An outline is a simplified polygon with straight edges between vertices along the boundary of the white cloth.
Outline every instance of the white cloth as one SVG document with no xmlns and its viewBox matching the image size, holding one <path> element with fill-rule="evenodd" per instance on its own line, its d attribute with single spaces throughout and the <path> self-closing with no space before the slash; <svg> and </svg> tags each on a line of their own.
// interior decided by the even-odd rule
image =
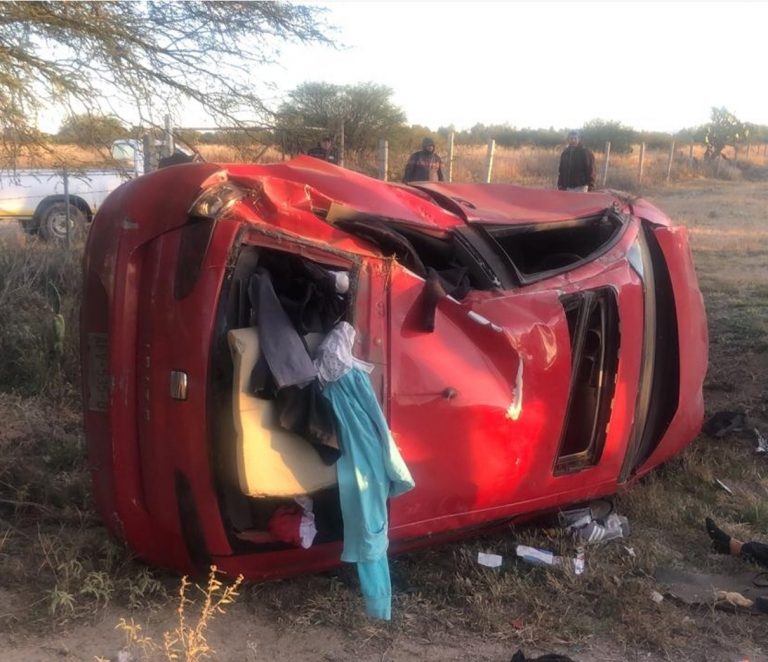
<svg viewBox="0 0 768 662">
<path fill-rule="evenodd" d="M 352 348 L 354 344 L 356 333 L 355 329 L 346 321 L 341 321 L 334 328 L 322 341 L 315 353 L 314 364 L 320 380 L 323 384 L 337 381 L 354 367 L 358 368 L 367 373 L 372 373 L 373 365 L 355 358 L 352 353 Z"/>
<path fill-rule="evenodd" d="M 302 548 L 307 549 L 311 546 L 317 533 L 315 518 L 313 511 L 313 502 L 311 498 L 304 496 L 298 496 L 293 499 L 302 509 L 303 513 L 300 521 L 299 532 Z"/>
</svg>

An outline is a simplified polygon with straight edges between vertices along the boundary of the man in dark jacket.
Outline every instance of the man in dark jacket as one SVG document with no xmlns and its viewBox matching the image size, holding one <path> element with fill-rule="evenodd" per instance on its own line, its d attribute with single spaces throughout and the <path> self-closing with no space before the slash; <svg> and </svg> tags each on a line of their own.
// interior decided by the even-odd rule
<svg viewBox="0 0 768 662">
<path fill-rule="evenodd" d="M 308 150 L 307 155 L 336 164 L 338 160 L 332 145 L 332 140 L 330 136 L 324 136 L 318 145 Z"/>
<path fill-rule="evenodd" d="M 568 133 L 568 147 L 561 153 L 557 186 L 559 190 L 586 192 L 594 190 L 595 180 L 595 173 L 594 156 L 592 152 L 581 144 L 579 134 L 576 130 Z"/>
<path fill-rule="evenodd" d="M 422 149 L 412 154 L 406 164 L 403 178 L 403 182 L 407 183 L 413 181 L 444 181 L 441 165 L 441 158 L 435 154 L 435 143 L 431 138 L 427 137 L 422 141 Z"/>
</svg>

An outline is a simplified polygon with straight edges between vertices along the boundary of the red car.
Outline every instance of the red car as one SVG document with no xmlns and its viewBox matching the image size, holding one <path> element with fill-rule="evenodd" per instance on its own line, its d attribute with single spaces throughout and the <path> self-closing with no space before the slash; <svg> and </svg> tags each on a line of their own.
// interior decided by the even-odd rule
<svg viewBox="0 0 768 662">
<path fill-rule="evenodd" d="M 707 364 L 707 327 L 686 233 L 650 203 L 605 192 L 571 193 L 498 184 L 386 183 L 306 156 L 273 165 L 190 164 L 163 169 L 125 184 L 109 196 L 93 222 L 86 248 L 81 326 L 85 424 L 96 506 L 108 526 L 148 562 L 187 573 L 210 564 L 253 580 L 319 570 L 339 563 L 342 535 L 335 473 L 310 444 L 279 424 L 271 401 L 254 397 L 248 386 L 257 355 L 259 318 L 248 298 L 248 281 L 257 269 L 269 269 L 285 296 L 298 295 L 310 347 L 322 337 L 312 319 L 346 319 L 356 329 L 355 356 L 374 365 L 371 381 L 396 443 L 417 487 L 390 502 L 390 542 L 394 552 L 460 537 L 473 531 L 616 492 L 681 450 L 698 434 L 703 414 L 702 386 Z M 313 496 L 319 533 L 309 550 L 277 541 L 266 532 L 274 511 L 303 493 Z M 331 303 L 318 294 L 328 273 L 344 285 Z"/>
</svg>

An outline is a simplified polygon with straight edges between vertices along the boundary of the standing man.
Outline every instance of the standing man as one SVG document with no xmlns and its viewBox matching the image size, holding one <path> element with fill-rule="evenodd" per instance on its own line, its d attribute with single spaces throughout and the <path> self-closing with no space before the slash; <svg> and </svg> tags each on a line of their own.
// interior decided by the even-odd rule
<svg viewBox="0 0 768 662">
<path fill-rule="evenodd" d="M 413 181 L 444 181 L 441 165 L 441 159 L 435 152 L 435 142 L 431 138 L 427 137 L 422 140 L 422 149 L 412 154 L 406 164 L 403 178 L 403 182 L 406 183 Z"/>
<path fill-rule="evenodd" d="M 332 146 L 332 138 L 329 136 L 323 136 L 319 144 L 311 149 L 307 152 L 308 155 L 335 164 L 337 163 L 337 157 L 335 151 Z"/>
<path fill-rule="evenodd" d="M 594 156 L 592 152 L 581 144 L 578 131 L 573 130 L 568 133 L 568 147 L 561 153 L 557 186 L 559 190 L 583 192 L 594 190 L 595 180 L 595 173 Z"/>
</svg>

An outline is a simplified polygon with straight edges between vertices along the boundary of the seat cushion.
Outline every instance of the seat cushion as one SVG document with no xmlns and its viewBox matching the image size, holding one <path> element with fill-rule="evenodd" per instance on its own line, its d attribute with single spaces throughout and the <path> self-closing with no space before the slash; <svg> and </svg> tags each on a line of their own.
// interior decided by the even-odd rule
<svg viewBox="0 0 768 662">
<path fill-rule="evenodd" d="M 273 402 L 250 395 L 247 390 L 253 368 L 259 355 L 258 333 L 255 327 L 228 331 L 228 339 L 234 365 L 233 386 L 233 411 L 237 440 L 236 447 L 239 485 L 244 494 L 255 497 L 287 497 L 310 493 L 337 483 L 335 467 L 325 465 L 313 447 L 300 436 L 283 430 L 277 425 Z M 319 342 L 320 333 L 317 338 L 308 338 L 308 342 Z"/>
</svg>

